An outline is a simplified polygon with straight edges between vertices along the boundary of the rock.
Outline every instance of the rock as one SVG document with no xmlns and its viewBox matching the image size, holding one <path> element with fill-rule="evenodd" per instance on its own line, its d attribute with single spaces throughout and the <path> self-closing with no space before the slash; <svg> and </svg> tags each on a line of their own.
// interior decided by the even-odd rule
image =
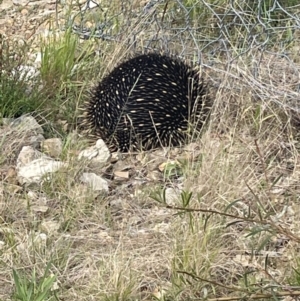
<svg viewBox="0 0 300 301">
<path fill-rule="evenodd" d="M 55 221 L 50 220 L 48 221 L 44 221 L 42 222 L 40 228 L 41 226 L 41 231 L 42 231 L 47 234 L 52 234 L 56 233 L 59 229 L 60 228 L 60 224 L 59 223 Z"/>
<path fill-rule="evenodd" d="M 177 190 L 173 188 L 168 187 L 167 189 L 166 187 L 165 194 L 166 204 L 170 206 L 175 206 L 178 201 L 180 198 L 180 191 Z"/>
<path fill-rule="evenodd" d="M 105 192 L 106 194 L 109 190 L 108 185 L 108 182 L 99 176 L 94 173 L 83 173 L 80 179 L 82 182 L 88 184 L 93 191 Z"/>
<path fill-rule="evenodd" d="M 12 0 L 13 4 L 17 6 L 25 6 L 31 1 L 27 0 Z"/>
<path fill-rule="evenodd" d="M 28 137 L 28 142 L 27 140 L 28 145 L 32 146 L 35 149 L 39 149 L 42 141 L 46 140 L 45 139 L 42 134 L 39 134 L 35 136 Z"/>
<path fill-rule="evenodd" d="M 27 132 L 31 131 L 35 133 L 36 134 L 43 134 L 43 130 L 42 128 L 32 116 L 28 115 L 24 115 L 16 119 L 11 123 L 11 127 L 16 129 L 19 131 L 23 132 Z M 34 134 L 31 135 L 34 136 Z"/>
<path fill-rule="evenodd" d="M 37 159 L 20 168 L 18 171 L 18 179 L 21 184 L 25 184 L 25 183 L 29 184 L 34 183 L 40 183 L 45 175 L 53 173 L 57 171 L 61 168 L 67 165 L 62 162 L 56 161 L 55 161 L 51 159 L 41 158 L 42 159 Z"/>
<path fill-rule="evenodd" d="M 17 69 L 12 71 L 12 75 L 17 74 L 20 79 L 27 80 L 37 77 L 39 74 L 39 72 L 35 67 L 26 65 L 21 65 L 17 67 L 19 68 Z"/>
<path fill-rule="evenodd" d="M 58 158 L 60 155 L 62 151 L 63 144 L 61 139 L 59 138 L 50 138 L 52 139 L 47 139 L 42 142 L 41 147 L 42 147 L 42 151 L 46 153 L 48 155 L 54 158 Z"/>
<path fill-rule="evenodd" d="M 86 160 L 90 161 L 89 166 L 98 169 L 103 167 L 110 159 L 111 155 L 109 150 L 102 139 L 99 139 L 94 146 L 92 146 L 84 150 L 79 153 L 78 158 L 79 160 L 86 159 Z"/>
<path fill-rule="evenodd" d="M 19 168 L 33 161 L 33 160 L 41 158 L 45 156 L 44 154 L 34 149 L 33 147 L 29 146 L 24 146 L 21 150 L 17 159 L 17 168 Z"/>
<path fill-rule="evenodd" d="M 0 5 L 0 11 L 3 10 L 9 9 L 13 6 L 13 2 L 10 0 L 3 0 L 3 1 Z"/>
<path fill-rule="evenodd" d="M 28 15 L 28 10 L 26 9 L 22 9 L 21 12 L 22 15 Z"/>
<path fill-rule="evenodd" d="M 50 174 L 55 172 L 66 165 L 64 162 L 56 161 L 35 150 L 31 147 L 26 146 L 22 148 L 22 149 L 18 157 L 17 162 L 17 175 L 18 181 L 22 184 L 40 183 L 45 175 L 50 173 Z"/>
</svg>

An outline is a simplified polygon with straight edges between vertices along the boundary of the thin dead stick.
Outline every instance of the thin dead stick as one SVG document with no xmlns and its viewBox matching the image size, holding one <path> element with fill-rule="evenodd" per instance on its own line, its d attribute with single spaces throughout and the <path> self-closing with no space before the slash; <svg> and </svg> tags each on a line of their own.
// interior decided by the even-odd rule
<svg viewBox="0 0 300 301">
<path fill-rule="evenodd" d="M 177 273 L 184 274 L 189 276 L 195 279 L 212 284 L 216 286 L 219 286 L 227 289 L 233 291 L 239 291 L 246 294 L 246 293 L 250 293 L 245 289 L 241 289 L 233 287 L 230 287 L 217 282 L 206 279 L 204 279 L 200 277 L 184 271 L 177 271 Z"/>
<path fill-rule="evenodd" d="M 179 207 L 167 205 L 165 208 L 170 209 L 181 211 L 192 212 L 201 212 L 206 213 L 215 214 L 232 218 L 241 220 L 247 222 L 255 223 L 263 225 L 267 225 L 271 226 L 279 232 L 283 234 L 297 242 L 300 242 L 300 237 L 299 237 L 295 235 L 289 230 L 285 228 L 284 228 L 280 225 L 276 225 L 274 222 L 270 221 L 266 221 L 254 219 L 243 217 L 238 216 L 214 210 L 202 209 L 198 209 Z"/>
<path fill-rule="evenodd" d="M 273 297 L 294 296 L 300 296 L 300 291 L 292 291 L 292 290 L 280 292 L 268 293 L 261 293 L 259 294 L 255 293 L 251 293 L 245 289 L 241 289 L 233 287 L 229 287 L 219 283 L 205 279 L 202 278 L 184 271 L 177 271 L 178 273 L 185 274 L 192 277 L 192 278 L 218 286 L 234 291 L 236 291 L 241 292 L 245 294 L 245 296 L 241 296 L 237 297 L 238 296 L 214 298 L 210 299 L 206 299 L 206 301 L 222 301 L 239 300 L 243 299 L 247 300 L 256 299 L 267 299 Z"/>
<path fill-rule="evenodd" d="M 242 296 L 236 297 L 238 296 L 228 297 L 214 298 L 210 299 L 206 299 L 206 301 L 223 301 L 240 300 L 244 299 L 246 300 L 265 299 L 271 298 L 274 297 L 294 296 L 300 296 L 300 291 L 293 291 L 289 292 L 279 292 L 272 294 L 253 294 L 248 296 L 240 297 Z"/>
</svg>

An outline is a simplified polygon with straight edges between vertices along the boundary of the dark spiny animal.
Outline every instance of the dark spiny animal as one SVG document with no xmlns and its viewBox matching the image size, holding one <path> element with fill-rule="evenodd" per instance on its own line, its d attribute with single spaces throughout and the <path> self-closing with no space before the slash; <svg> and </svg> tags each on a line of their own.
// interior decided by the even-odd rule
<svg viewBox="0 0 300 301">
<path fill-rule="evenodd" d="M 118 149 L 122 152 L 126 152 L 131 149 L 141 149 L 145 150 L 162 146 L 177 146 L 187 141 L 190 124 L 196 125 L 196 129 L 200 129 L 208 111 L 205 105 L 205 101 L 207 93 L 206 87 L 199 75 L 199 70 L 195 69 L 176 58 L 155 53 L 138 55 L 120 64 L 96 86 L 86 107 L 86 122 L 94 135 L 103 139 L 111 148 Z"/>
</svg>

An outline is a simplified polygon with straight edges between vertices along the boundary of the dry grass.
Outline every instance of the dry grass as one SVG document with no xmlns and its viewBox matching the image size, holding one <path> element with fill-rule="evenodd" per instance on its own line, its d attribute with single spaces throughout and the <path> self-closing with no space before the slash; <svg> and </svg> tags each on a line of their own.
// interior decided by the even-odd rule
<svg viewBox="0 0 300 301">
<path fill-rule="evenodd" d="M 276 54 L 249 49 L 244 55 L 237 56 L 229 51 L 226 58 L 220 55 L 211 62 L 209 55 L 203 58 L 202 73 L 211 85 L 211 96 L 214 101 L 210 120 L 191 151 L 181 149 L 174 153 L 162 151 L 136 155 L 128 155 L 123 164 L 129 166 L 131 177 L 126 181 L 110 181 L 110 195 L 95 195 L 79 182 L 78 175 L 89 168 L 77 162 L 76 153 L 84 146 L 79 142 L 68 145 L 63 157 L 69 163 L 69 168 L 58 173 L 39 187 L 20 187 L 3 176 L 0 185 L 0 300 L 14 300 L 15 285 L 12 269 L 17 270 L 29 280 L 34 268 L 39 278 L 44 273 L 46 265 L 51 261 L 51 271 L 57 278 L 52 292 L 47 300 L 55 300 L 53 293 L 60 300 L 105 300 L 109 301 L 126 300 L 197 300 L 207 298 L 211 300 L 235 300 L 245 298 L 277 300 L 281 296 L 297 295 L 300 283 L 298 245 L 300 241 L 299 176 L 300 170 L 297 135 L 298 128 L 297 103 L 298 97 L 299 63 Z M 2 171 L 12 165 L 28 133 L 14 133 L 3 127 L 0 133 Z M 103 55 L 103 70 L 110 70 L 125 53 L 128 41 L 124 38 L 113 50 L 105 48 Z M 180 157 L 182 177 L 164 177 L 157 167 L 160 163 L 179 158 Z M 173 188 L 177 195 L 170 203 L 169 194 L 166 202 L 163 191 L 167 188 Z M 133 32 L 142 22 L 133 26 Z M 144 35 L 139 46 L 143 47 Z"/>
</svg>

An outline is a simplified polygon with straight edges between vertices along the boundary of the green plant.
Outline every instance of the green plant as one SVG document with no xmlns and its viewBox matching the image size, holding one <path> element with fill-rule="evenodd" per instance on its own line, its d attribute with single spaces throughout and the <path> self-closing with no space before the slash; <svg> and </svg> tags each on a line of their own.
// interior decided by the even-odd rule
<svg viewBox="0 0 300 301">
<path fill-rule="evenodd" d="M 75 125 L 77 114 L 74 114 L 82 102 L 84 97 L 83 93 L 87 88 L 89 77 L 98 72 L 94 70 L 99 64 L 95 63 L 96 59 L 91 56 L 97 43 L 87 42 L 80 44 L 78 36 L 72 32 L 71 27 L 62 33 L 58 33 L 54 30 L 49 36 L 41 41 L 41 60 L 40 75 L 43 86 L 42 90 L 49 100 L 44 107 L 46 117 L 54 122 L 56 126 L 55 129 L 61 133 L 66 130 L 65 125 Z"/>
<path fill-rule="evenodd" d="M 24 114 L 33 112 L 37 110 L 42 104 L 38 101 L 36 93 L 26 92 L 27 84 L 25 80 L 14 77 L 10 77 L 3 74 L 0 79 L 0 97 L 1 117 L 18 117 Z"/>
<path fill-rule="evenodd" d="M 40 67 L 41 77 L 45 87 L 53 88 L 57 88 L 69 80 L 75 67 L 76 62 L 75 58 L 78 39 L 78 37 L 72 34 L 71 30 L 67 30 L 61 35 L 56 34 L 55 32 L 46 40 L 42 41 L 41 50 L 41 69 Z"/>
<path fill-rule="evenodd" d="M 21 46 L 15 43 L 0 38 L 0 117 L 16 117 L 38 110 L 45 100 L 38 92 L 38 82 L 31 74 L 34 70 L 26 65 L 27 47 L 26 45 Z"/>
<path fill-rule="evenodd" d="M 13 270 L 13 277 L 15 285 L 15 291 L 13 296 L 14 300 L 27 301 L 35 301 L 52 300 L 55 293 L 51 290 L 55 281 L 56 281 L 56 276 L 52 275 L 48 275 L 51 263 L 47 264 L 44 274 L 41 279 L 38 280 L 36 274 L 36 269 L 34 268 L 32 272 L 31 279 L 28 279 L 25 275 L 21 276 L 16 270 Z"/>
<path fill-rule="evenodd" d="M 296 257 L 295 262 L 296 260 L 295 267 L 291 268 L 293 269 L 293 272 L 289 280 L 290 285 L 300 285 L 300 259 Z"/>
<path fill-rule="evenodd" d="M 157 202 L 162 204 L 166 204 L 166 189 L 161 187 L 157 187 L 149 194 L 150 198 L 151 198 Z"/>
</svg>

